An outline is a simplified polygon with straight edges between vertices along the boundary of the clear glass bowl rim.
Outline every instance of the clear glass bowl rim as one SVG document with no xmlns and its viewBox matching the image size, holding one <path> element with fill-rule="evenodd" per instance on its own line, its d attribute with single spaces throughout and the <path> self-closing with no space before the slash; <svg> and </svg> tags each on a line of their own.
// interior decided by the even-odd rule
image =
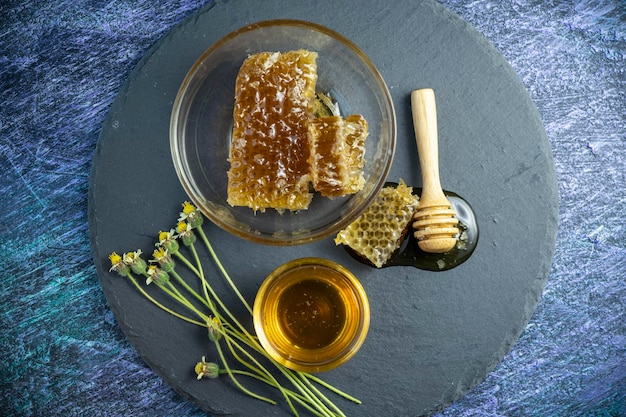
<svg viewBox="0 0 626 417">
<path fill-rule="evenodd" d="M 180 86 L 172 108 L 170 120 L 170 147 L 175 170 L 181 184 L 188 196 L 211 222 L 230 233 L 246 240 L 258 243 L 282 246 L 300 245 L 317 241 L 329 237 L 344 228 L 358 218 L 374 200 L 384 185 L 393 161 L 396 145 L 397 128 L 395 111 L 392 98 L 384 79 L 369 57 L 353 42 L 339 33 L 322 25 L 307 21 L 295 19 L 273 19 L 252 23 L 230 32 L 211 45 L 194 63 L 187 73 Z M 381 91 L 388 114 L 389 131 L 388 156 L 386 163 L 370 195 L 366 197 L 357 210 L 352 210 L 351 215 L 342 218 L 329 227 L 306 234 L 262 235 L 239 228 L 222 221 L 219 215 L 205 209 L 201 199 L 190 185 L 184 169 L 181 165 L 182 158 L 177 146 L 177 132 L 182 104 L 190 84 L 204 61 L 221 46 L 244 33 L 265 28 L 277 27 L 292 26 L 313 30 L 334 38 L 343 44 L 353 52 L 369 70 L 376 80 Z"/>
</svg>

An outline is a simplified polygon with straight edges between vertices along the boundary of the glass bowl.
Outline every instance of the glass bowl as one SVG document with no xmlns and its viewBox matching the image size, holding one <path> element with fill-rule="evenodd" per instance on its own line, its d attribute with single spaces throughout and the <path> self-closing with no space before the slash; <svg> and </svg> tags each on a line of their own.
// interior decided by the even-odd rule
<svg viewBox="0 0 626 417">
<path fill-rule="evenodd" d="M 189 197 L 208 219 L 223 229 L 237 236 L 259 243 L 279 245 L 292 245 L 312 242 L 333 235 L 356 219 L 371 203 L 384 183 L 392 161 L 395 148 L 396 124 L 392 100 L 384 81 L 372 62 L 356 45 L 339 34 L 319 25 L 296 20 L 273 20 L 248 25 L 227 35 L 213 45 L 195 62 L 182 83 L 173 106 L 170 127 L 170 146 L 175 169 L 182 185 Z M 307 210 L 280 213 L 272 209 L 256 213 L 248 207 L 232 207 L 227 202 L 228 160 L 232 131 L 236 76 L 245 58 L 251 54 L 264 51 L 281 52 L 306 48 L 317 53 L 318 78 L 316 91 L 330 95 L 339 105 L 341 115 L 360 114 L 368 121 L 369 135 L 366 142 L 364 176 L 366 182 L 363 190 L 353 195 L 331 199 L 315 194 Z"/>
<path fill-rule="evenodd" d="M 263 282 L 256 295 L 253 311 L 254 328 L 261 344 L 269 355 L 278 362 L 293 370 L 307 372 L 320 372 L 332 369 L 344 363 L 355 355 L 366 338 L 370 321 L 370 309 L 367 295 L 357 278 L 344 267 L 332 261 L 321 258 L 301 258 L 286 263 L 274 270 Z"/>
</svg>

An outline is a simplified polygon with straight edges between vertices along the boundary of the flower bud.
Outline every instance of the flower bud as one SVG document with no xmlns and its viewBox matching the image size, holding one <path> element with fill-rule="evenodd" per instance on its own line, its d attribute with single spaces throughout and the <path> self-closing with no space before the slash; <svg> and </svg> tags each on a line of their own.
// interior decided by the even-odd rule
<svg viewBox="0 0 626 417">
<path fill-rule="evenodd" d="M 177 241 L 175 240 L 169 240 L 163 243 L 163 247 L 170 253 L 174 254 L 175 253 L 179 250 L 179 245 Z"/>
<path fill-rule="evenodd" d="M 174 270 L 175 266 L 175 263 L 171 257 L 167 257 L 161 262 L 159 264 L 162 271 L 168 273 Z"/>
<path fill-rule="evenodd" d="M 196 240 L 196 237 L 194 233 L 190 232 L 185 235 L 181 236 L 182 241 L 185 246 L 190 246 L 194 244 Z"/>
<path fill-rule="evenodd" d="M 120 275 L 125 276 L 129 274 L 130 268 L 123 262 L 123 258 L 115 252 L 114 252 L 109 255 L 109 259 L 112 265 L 109 271 L 115 271 Z"/>
<path fill-rule="evenodd" d="M 177 224 L 177 228 L 178 236 L 182 241 L 185 246 L 190 246 L 195 243 L 196 237 L 192 230 L 191 225 L 185 221 L 182 221 Z"/>
<path fill-rule="evenodd" d="M 161 269 L 155 265 L 149 265 L 147 272 L 148 277 L 145 284 L 149 285 L 152 281 L 160 285 L 163 285 L 169 282 L 169 274 Z"/>
<path fill-rule="evenodd" d="M 161 269 L 165 272 L 170 272 L 174 269 L 175 265 L 173 260 L 164 246 L 162 246 L 154 250 L 153 255 L 154 259 L 149 262 L 154 262 L 158 263 Z"/>
<path fill-rule="evenodd" d="M 179 221 L 185 221 L 189 224 L 192 229 L 198 227 L 202 225 L 204 219 L 201 213 L 197 209 L 196 207 L 187 201 L 182 204 L 183 209 L 180 214 Z"/>
<path fill-rule="evenodd" d="M 222 336 L 222 326 L 220 320 L 216 317 L 212 317 L 207 323 L 209 339 L 214 342 L 217 342 Z"/>
<path fill-rule="evenodd" d="M 162 247 L 169 252 L 168 253 L 172 254 L 176 253 L 179 249 L 179 245 L 176 240 L 176 236 L 175 231 L 176 230 L 172 229 L 168 232 L 160 231 L 159 234 L 159 241 L 154 245 L 158 247 Z"/>
<path fill-rule="evenodd" d="M 203 217 L 199 212 L 196 212 L 192 214 L 194 215 L 190 215 L 188 220 L 192 228 L 196 228 L 202 225 L 203 223 L 204 218 Z"/>
<path fill-rule="evenodd" d="M 125 253 L 123 256 L 123 262 L 130 267 L 133 273 L 138 274 L 143 274 L 146 270 L 147 265 L 145 261 L 141 257 L 142 252 L 139 248 L 137 251 Z"/>
<path fill-rule="evenodd" d="M 218 377 L 220 368 L 218 364 L 213 362 L 206 362 L 205 358 L 203 355 L 201 362 L 197 362 L 194 369 L 197 375 L 198 381 L 204 377 L 208 378 L 213 379 Z"/>
<path fill-rule="evenodd" d="M 137 260 L 131 265 L 131 269 L 134 273 L 139 274 L 143 274 L 146 270 L 147 265 L 146 263 L 143 259 L 139 258 L 137 258 Z"/>
</svg>

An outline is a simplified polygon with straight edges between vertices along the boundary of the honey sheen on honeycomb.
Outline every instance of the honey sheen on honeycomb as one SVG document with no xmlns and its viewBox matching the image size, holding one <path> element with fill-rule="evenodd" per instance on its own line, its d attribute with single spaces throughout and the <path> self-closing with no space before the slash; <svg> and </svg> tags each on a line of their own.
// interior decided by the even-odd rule
<svg viewBox="0 0 626 417">
<path fill-rule="evenodd" d="M 246 206 L 262 213 L 267 208 L 295 211 L 307 209 L 315 191 L 328 198 L 357 193 L 364 187 L 365 141 L 368 135 L 368 122 L 360 115 L 340 116 L 337 105 L 325 94 L 316 95 L 315 88 L 317 80 L 317 53 L 305 50 L 284 52 L 263 52 L 250 55 L 243 63 L 237 76 L 235 90 L 234 124 L 229 156 L 230 168 L 228 172 L 228 203 L 232 206 Z"/>
<path fill-rule="evenodd" d="M 368 134 L 368 128 L 367 121 L 360 115 L 351 115 L 345 118 L 338 116 L 332 116 L 313 118 L 308 123 L 311 152 L 310 160 L 311 174 L 314 189 L 324 196 L 332 197 L 356 193 L 364 187 L 365 182 L 363 174 L 365 146 L 365 139 Z"/>
<path fill-rule="evenodd" d="M 263 211 L 267 208 L 294 210 L 307 209 L 312 197 L 309 188 L 310 181 L 308 131 L 307 123 L 313 113 L 317 77 L 316 52 L 298 50 L 285 52 L 263 52 L 251 55 L 243 63 L 236 79 L 233 135 L 229 155 L 230 167 L 228 174 L 228 203 L 233 206 L 247 206 L 256 211 Z"/>
<path fill-rule="evenodd" d="M 384 187 L 369 208 L 356 220 L 343 230 L 338 233 L 334 243 L 348 246 L 379 269 L 383 266 L 400 246 L 406 236 L 412 216 L 419 204 L 419 197 L 412 194 L 412 188 L 406 185 L 401 179 L 397 187 L 389 186 Z"/>
</svg>

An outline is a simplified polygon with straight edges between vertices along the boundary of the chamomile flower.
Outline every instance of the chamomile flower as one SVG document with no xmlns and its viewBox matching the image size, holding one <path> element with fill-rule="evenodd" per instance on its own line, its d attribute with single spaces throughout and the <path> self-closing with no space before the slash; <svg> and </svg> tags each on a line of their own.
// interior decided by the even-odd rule
<svg viewBox="0 0 626 417">
<path fill-rule="evenodd" d="M 109 259 L 112 265 L 109 271 L 114 271 L 123 276 L 127 275 L 131 269 L 124 262 L 122 256 L 114 252 L 109 255 Z"/>
<path fill-rule="evenodd" d="M 166 272 L 169 272 L 173 270 L 175 266 L 175 264 L 168 252 L 164 247 L 160 247 L 155 249 L 153 253 L 153 259 L 149 261 L 152 263 L 158 263 L 161 269 Z"/>
<path fill-rule="evenodd" d="M 154 246 L 165 248 L 171 255 L 177 252 L 179 248 L 179 244 L 176 240 L 176 233 L 174 229 L 170 229 L 169 231 L 160 231 L 158 237 L 158 241 Z"/>
<path fill-rule="evenodd" d="M 206 362 L 204 355 L 201 361 L 197 362 L 194 369 L 197 375 L 197 379 L 199 380 L 203 378 L 208 378 L 213 379 L 219 377 L 219 369 L 220 369 L 218 364 L 213 362 Z"/>
<path fill-rule="evenodd" d="M 153 282 L 160 284 L 165 284 L 169 281 L 169 277 L 168 273 L 164 271 L 155 265 L 150 265 L 146 271 L 147 275 L 146 284 L 148 285 Z"/>
<path fill-rule="evenodd" d="M 197 209 L 194 205 L 187 201 L 185 201 L 182 205 L 183 208 L 180 214 L 178 221 L 185 221 L 189 224 L 192 229 L 200 226 L 203 222 L 203 217 L 201 213 Z"/>
<path fill-rule="evenodd" d="M 137 251 L 125 253 L 122 258 L 124 263 L 130 267 L 133 272 L 137 274 L 141 274 L 145 272 L 147 266 L 145 261 L 141 257 L 142 252 L 139 248 Z"/>
<path fill-rule="evenodd" d="M 184 221 L 180 221 L 177 225 L 176 232 L 177 230 L 177 235 L 182 241 L 185 246 L 189 246 L 195 243 L 196 238 L 191 226 L 188 222 Z"/>
</svg>

